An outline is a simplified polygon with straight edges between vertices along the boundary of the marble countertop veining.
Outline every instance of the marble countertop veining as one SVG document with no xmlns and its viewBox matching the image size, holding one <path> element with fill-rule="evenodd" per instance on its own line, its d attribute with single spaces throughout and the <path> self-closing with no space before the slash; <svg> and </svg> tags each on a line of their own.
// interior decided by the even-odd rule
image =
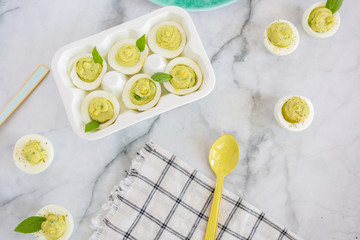
<svg viewBox="0 0 360 240">
<path fill-rule="evenodd" d="M 72 132 L 51 72 L 31 95 L 0 129 L 0 239 L 33 239 L 33 235 L 21 235 L 13 232 L 14 227 L 23 219 L 35 213 L 43 206 L 52 203 L 64 206 L 74 215 L 75 229 L 72 239 L 87 239 L 94 231 L 89 227 L 91 218 L 99 209 L 113 187 L 123 176 L 123 171 L 129 168 L 131 157 L 150 139 L 168 149 L 212 179 L 215 178 L 208 165 L 207 157 L 210 146 L 217 137 L 225 133 L 233 134 L 240 144 L 241 158 L 236 169 L 225 181 L 225 187 L 243 197 L 305 239 L 328 240 L 353 240 L 360 238 L 360 129 L 359 125 L 360 113 L 360 29 L 357 25 L 360 21 L 360 1 L 346 0 L 340 10 L 341 24 L 339 32 L 329 39 L 316 39 L 307 35 L 301 27 L 302 12 L 315 1 L 272 0 L 240 0 L 231 5 L 214 11 L 190 13 L 214 68 L 217 80 L 215 89 L 209 96 L 197 102 L 178 108 L 137 124 L 98 141 L 84 141 Z M 49 1 L 41 0 L 0 0 L 0 108 L 4 107 L 40 62 L 50 67 L 51 59 L 57 49 L 66 44 L 135 18 L 159 7 L 144 0 L 78 0 Z M 29 176 L 17 169 L 12 159 L 12 150 L 17 138 L 29 133 L 44 134 L 55 145 L 55 160 L 44 173 Z M 295 133 L 284 130 L 277 125 L 272 114 L 274 104 L 279 98 L 289 94 L 304 95 L 312 100 L 315 108 L 315 117 L 311 126 L 303 132 Z M 279 18 L 286 19 L 294 23 L 299 31 L 301 40 L 298 49 L 290 56 L 280 57 L 269 54 L 263 46 L 263 31 L 270 22 Z"/>
</svg>

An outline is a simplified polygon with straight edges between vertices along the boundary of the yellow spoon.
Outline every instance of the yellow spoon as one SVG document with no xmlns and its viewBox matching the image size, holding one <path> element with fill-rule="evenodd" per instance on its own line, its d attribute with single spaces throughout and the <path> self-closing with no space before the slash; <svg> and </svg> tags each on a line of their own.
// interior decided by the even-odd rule
<svg viewBox="0 0 360 240">
<path fill-rule="evenodd" d="M 217 139 L 212 146 L 209 153 L 209 162 L 212 169 L 215 174 L 217 179 L 216 184 L 212 205 L 208 222 L 205 236 L 205 240 L 214 240 L 216 236 L 218 221 L 222 192 L 224 177 L 230 173 L 236 166 L 238 162 L 239 158 L 239 148 L 236 139 L 232 135 L 226 134 Z"/>
</svg>

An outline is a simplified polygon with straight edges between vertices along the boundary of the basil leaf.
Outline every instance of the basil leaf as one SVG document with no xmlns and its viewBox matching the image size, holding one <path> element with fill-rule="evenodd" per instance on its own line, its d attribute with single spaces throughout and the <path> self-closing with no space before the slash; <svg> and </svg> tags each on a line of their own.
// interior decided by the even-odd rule
<svg viewBox="0 0 360 240">
<path fill-rule="evenodd" d="M 145 48 L 145 34 L 142 36 L 138 39 L 137 38 L 136 45 L 140 51 L 141 52 L 143 52 Z"/>
<path fill-rule="evenodd" d="M 98 128 L 100 124 L 99 122 L 93 120 L 93 121 L 90 122 L 86 124 L 85 129 L 85 133 L 90 132 Z"/>
<path fill-rule="evenodd" d="M 136 94 L 134 94 L 134 98 L 137 100 L 141 100 L 142 98 Z"/>
<path fill-rule="evenodd" d="M 103 63 L 103 59 L 99 53 L 96 48 L 96 46 L 93 48 L 92 55 L 95 63 L 99 63 L 101 64 Z"/>
<path fill-rule="evenodd" d="M 26 233 L 31 233 L 39 231 L 43 222 L 47 220 L 46 219 L 45 217 L 36 216 L 32 216 L 22 221 L 14 230 L 15 232 Z"/>
<path fill-rule="evenodd" d="M 172 76 L 168 74 L 161 72 L 160 72 L 153 74 L 151 77 L 154 81 L 159 82 L 167 82 L 171 80 L 172 78 Z"/>
<path fill-rule="evenodd" d="M 326 5 L 325 7 L 329 9 L 333 14 L 337 12 L 340 8 L 342 6 L 343 0 L 327 0 Z"/>
</svg>

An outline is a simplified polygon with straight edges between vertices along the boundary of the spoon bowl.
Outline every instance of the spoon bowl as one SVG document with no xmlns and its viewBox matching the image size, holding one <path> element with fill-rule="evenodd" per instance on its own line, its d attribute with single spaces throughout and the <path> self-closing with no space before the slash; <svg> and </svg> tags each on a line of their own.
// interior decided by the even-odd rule
<svg viewBox="0 0 360 240">
<path fill-rule="evenodd" d="M 225 176 L 231 172 L 236 166 L 238 162 L 239 158 L 239 148 L 236 139 L 231 135 L 227 134 L 218 138 L 213 144 L 209 152 L 209 162 L 212 169 L 216 176 L 221 175 Z"/>
</svg>

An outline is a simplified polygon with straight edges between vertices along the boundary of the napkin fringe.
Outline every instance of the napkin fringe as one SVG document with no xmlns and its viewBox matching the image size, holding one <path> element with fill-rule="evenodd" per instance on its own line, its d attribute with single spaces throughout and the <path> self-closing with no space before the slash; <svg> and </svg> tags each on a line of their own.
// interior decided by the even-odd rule
<svg viewBox="0 0 360 240">
<path fill-rule="evenodd" d="M 103 234 L 104 222 L 102 221 L 105 217 L 110 218 L 114 215 L 117 209 L 117 205 L 114 203 L 114 199 L 117 194 L 123 197 L 127 194 L 128 190 L 132 185 L 134 183 L 136 174 L 140 171 L 144 163 L 145 158 L 143 148 L 137 154 L 135 158 L 132 160 L 131 165 L 128 171 L 125 171 L 125 177 L 121 180 L 119 184 L 115 185 L 109 197 L 106 201 L 102 206 L 100 211 L 91 220 L 91 228 L 96 230 L 94 234 L 93 233 L 89 240 L 95 240 L 99 239 L 102 234 Z"/>
</svg>

